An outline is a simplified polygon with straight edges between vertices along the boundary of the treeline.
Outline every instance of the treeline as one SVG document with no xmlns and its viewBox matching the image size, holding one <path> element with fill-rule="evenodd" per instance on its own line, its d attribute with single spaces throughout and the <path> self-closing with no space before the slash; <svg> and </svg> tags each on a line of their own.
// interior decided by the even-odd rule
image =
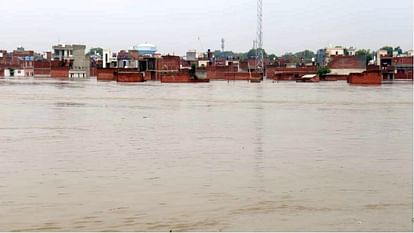
<svg viewBox="0 0 414 233">
<path fill-rule="evenodd" d="M 311 58 L 316 58 L 316 53 L 310 50 L 301 51 L 294 53 L 289 52 L 284 54 L 280 56 L 273 54 L 269 54 L 264 50 L 263 50 L 265 58 L 271 59 L 269 61 L 278 60 L 283 60 L 289 63 L 300 63 L 303 61 L 309 61 L 313 59 Z M 223 52 L 219 50 L 214 51 L 214 56 L 217 58 L 227 58 L 231 57 L 236 58 L 243 60 L 250 58 L 255 58 L 257 53 L 255 49 L 252 49 L 247 52 L 243 53 L 238 53 L 231 51 L 227 51 Z M 380 49 L 383 50 L 387 50 L 388 55 L 392 56 L 394 54 L 400 55 L 404 54 L 408 54 L 408 51 L 403 51 L 400 46 L 395 47 L 389 46 L 385 46 Z M 357 56 L 365 56 L 368 62 L 373 59 L 375 52 L 368 49 L 358 49 L 355 54 Z M 349 55 L 349 51 L 345 47 L 344 51 L 345 55 Z"/>
</svg>

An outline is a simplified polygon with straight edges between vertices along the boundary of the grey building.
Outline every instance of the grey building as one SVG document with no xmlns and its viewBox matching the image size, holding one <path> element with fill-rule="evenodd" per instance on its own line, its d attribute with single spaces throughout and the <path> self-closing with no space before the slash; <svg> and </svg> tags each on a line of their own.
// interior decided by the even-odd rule
<svg viewBox="0 0 414 233">
<path fill-rule="evenodd" d="M 53 46 L 53 60 L 69 62 L 70 69 L 69 72 L 69 78 L 88 78 L 90 75 L 90 59 L 89 55 L 85 55 L 85 51 L 86 47 L 85 45 L 79 45 L 73 44 L 75 45 L 59 45 Z"/>
<path fill-rule="evenodd" d="M 88 78 L 90 75 L 90 59 L 89 55 L 85 55 L 85 51 L 86 47 L 85 45 L 72 45 L 73 49 L 73 63 L 71 68 L 69 72 L 69 77 L 72 78 Z"/>
<path fill-rule="evenodd" d="M 64 61 L 69 61 L 73 59 L 73 47 L 72 45 L 58 44 L 60 45 L 53 46 L 53 52 L 52 56 L 53 60 Z"/>
</svg>

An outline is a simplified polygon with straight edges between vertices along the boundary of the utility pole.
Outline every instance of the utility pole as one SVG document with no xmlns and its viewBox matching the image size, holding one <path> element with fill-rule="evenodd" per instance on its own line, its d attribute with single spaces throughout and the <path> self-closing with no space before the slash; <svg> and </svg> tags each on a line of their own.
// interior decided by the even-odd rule
<svg viewBox="0 0 414 233">
<path fill-rule="evenodd" d="M 264 71 L 264 62 L 263 43 L 263 30 L 262 26 L 263 12 L 263 4 L 262 0 L 257 0 L 257 37 L 256 41 L 257 45 L 256 52 L 256 69 L 259 73 L 263 73 Z"/>
</svg>

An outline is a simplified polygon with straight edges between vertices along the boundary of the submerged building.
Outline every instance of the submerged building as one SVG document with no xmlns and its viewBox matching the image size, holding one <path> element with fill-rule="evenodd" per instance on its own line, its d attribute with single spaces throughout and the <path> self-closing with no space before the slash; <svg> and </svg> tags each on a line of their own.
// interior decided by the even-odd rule
<svg viewBox="0 0 414 233">
<path fill-rule="evenodd" d="M 54 63 L 56 69 L 63 67 L 68 67 L 67 73 L 67 77 L 72 78 L 88 78 L 90 75 L 90 59 L 89 55 L 85 55 L 85 51 L 86 47 L 85 45 L 64 45 L 58 44 L 60 45 L 53 46 L 53 60 L 58 62 Z M 64 73 L 62 76 L 66 76 Z"/>
</svg>

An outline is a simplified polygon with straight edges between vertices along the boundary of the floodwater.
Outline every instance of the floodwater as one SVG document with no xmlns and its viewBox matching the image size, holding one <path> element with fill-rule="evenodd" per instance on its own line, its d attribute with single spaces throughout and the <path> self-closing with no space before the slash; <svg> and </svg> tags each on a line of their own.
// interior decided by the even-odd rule
<svg viewBox="0 0 414 233">
<path fill-rule="evenodd" d="M 310 83 L 272 83 L 250 84 L 246 82 L 215 82 L 203 84 L 162 84 L 154 82 L 139 84 L 124 84 L 90 81 L 22 80 L 0 79 L 0 231 L 305 231 L 412 231 L 413 222 L 413 164 L 413 112 L 413 89 L 411 84 L 399 84 L 370 87 L 350 86 L 344 82 Z"/>
</svg>

